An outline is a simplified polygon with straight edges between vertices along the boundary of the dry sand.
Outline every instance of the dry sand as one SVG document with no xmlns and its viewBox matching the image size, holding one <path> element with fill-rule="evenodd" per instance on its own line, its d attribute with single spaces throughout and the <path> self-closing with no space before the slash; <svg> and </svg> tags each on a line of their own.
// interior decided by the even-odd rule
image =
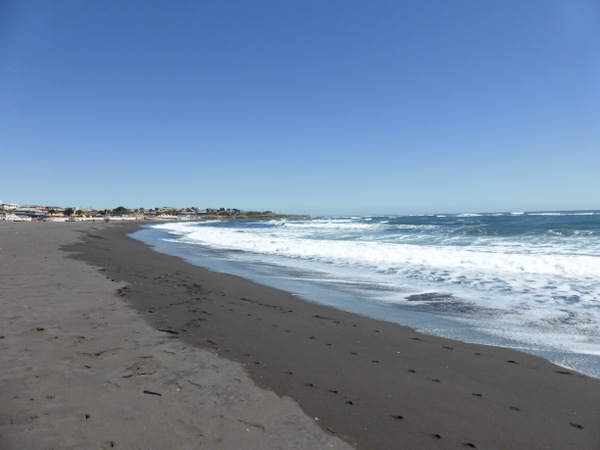
<svg viewBox="0 0 600 450">
<path fill-rule="evenodd" d="M 341 440 L 363 449 L 479 448 L 484 449 L 600 449 L 600 381 L 562 368 L 538 358 L 507 349 L 462 343 L 420 334 L 411 329 L 304 302 L 291 295 L 229 275 L 215 273 L 156 252 L 123 234 L 135 225 L 35 224 L 0 224 L 0 245 L 2 293 L 2 340 L 0 447 L 8 448 L 174 448 L 342 448 Z M 65 248 L 92 266 L 67 258 L 56 247 L 76 240 L 78 230 L 84 242 Z"/>
<path fill-rule="evenodd" d="M 78 240 L 83 232 L 113 225 L 69 223 L 0 223 L 0 351 L 2 356 L 0 368 L 0 449 L 208 449 L 271 448 L 275 449 L 346 448 L 346 444 L 322 430 L 304 414 L 296 402 L 257 387 L 240 364 L 215 356 L 212 352 L 194 347 L 174 335 L 156 330 L 118 296 L 117 291 L 126 287 L 126 283 L 110 280 L 98 269 L 71 258 L 58 247 Z"/>
</svg>

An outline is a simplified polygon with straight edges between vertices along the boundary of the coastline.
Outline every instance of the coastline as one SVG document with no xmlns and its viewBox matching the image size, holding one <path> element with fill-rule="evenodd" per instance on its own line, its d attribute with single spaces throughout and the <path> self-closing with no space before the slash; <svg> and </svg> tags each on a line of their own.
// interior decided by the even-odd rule
<svg viewBox="0 0 600 450">
<path fill-rule="evenodd" d="M 302 301 L 288 293 L 256 284 L 235 276 L 212 272 L 156 251 L 125 235 L 136 229 L 137 225 L 118 225 L 84 237 L 84 243 L 72 245 L 67 250 L 81 253 L 76 258 L 105 269 L 106 275 L 126 284 L 118 293 L 155 328 L 193 346 L 208 349 L 216 355 L 241 363 L 256 383 L 281 397 L 294 399 L 322 429 L 359 448 L 391 448 L 401 444 L 404 448 L 457 448 L 463 446 L 482 448 L 598 448 L 600 444 L 600 381 L 557 366 L 537 357 L 508 349 L 471 344 L 420 334 L 409 328 Z"/>
<path fill-rule="evenodd" d="M 1 448 L 132 448 L 340 448 L 346 448 L 341 439 L 358 448 L 600 448 L 600 381 L 565 369 L 534 356 L 507 349 L 465 343 L 419 334 L 412 329 L 302 301 L 290 294 L 226 274 L 215 273 L 155 251 L 127 235 L 138 228 L 139 224 L 72 224 L 30 223 L 0 225 L 0 256 L 11 263 L 0 267 L 3 283 L 2 298 L 4 324 L 0 346 L 3 352 L 0 440 Z"/>
</svg>

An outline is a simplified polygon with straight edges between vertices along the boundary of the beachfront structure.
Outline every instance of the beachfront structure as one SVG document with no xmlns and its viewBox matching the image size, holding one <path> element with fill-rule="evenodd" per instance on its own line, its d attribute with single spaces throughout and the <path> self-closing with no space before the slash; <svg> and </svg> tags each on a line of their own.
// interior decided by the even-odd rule
<svg viewBox="0 0 600 450">
<path fill-rule="evenodd" d="M 56 206 L 49 206 L 45 208 L 46 210 L 46 216 L 51 217 L 61 217 L 63 216 L 65 211 L 64 208 Z"/>
<path fill-rule="evenodd" d="M 14 210 L 18 208 L 18 204 L 8 203 L 4 203 L 0 201 L 0 209 L 7 210 Z"/>
<path fill-rule="evenodd" d="M 38 218 L 46 216 L 46 209 L 42 207 L 36 206 L 26 206 L 24 207 L 16 208 L 13 212 L 15 216 L 22 217 Z"/>
</svg>

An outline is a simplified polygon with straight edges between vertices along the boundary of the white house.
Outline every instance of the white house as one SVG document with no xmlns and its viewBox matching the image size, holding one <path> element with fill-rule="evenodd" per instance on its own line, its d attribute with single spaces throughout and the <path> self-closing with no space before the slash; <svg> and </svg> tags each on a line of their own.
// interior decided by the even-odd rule
<svg viewBox="0 0 600 450">
<path fill-rule="evenodd" d="M 8 203 L 4 203 L 0 201 L 0 209 L 9 210 L 13 210 L 19 207 L 18 206 L 17 204 Z"/>
</svg>

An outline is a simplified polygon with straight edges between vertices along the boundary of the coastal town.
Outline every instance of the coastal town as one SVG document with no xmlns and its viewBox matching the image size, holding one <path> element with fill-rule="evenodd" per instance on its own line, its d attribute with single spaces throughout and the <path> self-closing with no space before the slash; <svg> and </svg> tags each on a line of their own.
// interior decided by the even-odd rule
<svg viewBox="0 0 600 450">
<path fill-rule="evenodd" d="M 233 208 L 211 208 L 201 209 L 194 206 L 186 208 L 167 207 L 147 208 L 138 208 L 132 209 L 121 206 L 111 209 L 75 208 L 71 207 L 28 205 L 21 206 L 15 203 L 4 203 L 0 200 L 0 221 L 24 222 L 33 221 L 67 222 L 90 221 L 154 221 L 177 220 L 201 220 L 224 219 L 266 219 L 290 217 L 306 217 L 277 214 L 270 211 L 245 211 Z"/>
</svg>

